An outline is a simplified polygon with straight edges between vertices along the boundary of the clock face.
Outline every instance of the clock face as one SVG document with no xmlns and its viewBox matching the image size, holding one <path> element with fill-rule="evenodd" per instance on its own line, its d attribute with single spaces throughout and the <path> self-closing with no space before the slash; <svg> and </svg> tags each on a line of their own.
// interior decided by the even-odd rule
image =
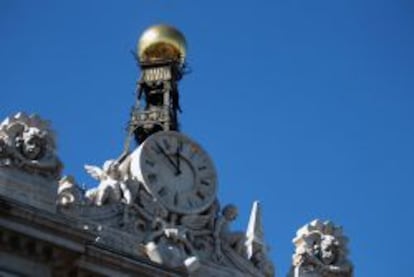
<svg viewBox="0 0 414 277">
<path fill-rule="evenodd" d="M 149 193 L 167 208 L 174 212 L 187 214 L 200 212 L 210 206 L 215 201 L 217 186 L 217 178 L 213 163 L 205 151 L 196 143 L 182 134 L 174 131 L 162 131 L 154 134 L 147 138 L 131 156 L 131 172 L 138 180 L 142 182 Z"/>
</svg>

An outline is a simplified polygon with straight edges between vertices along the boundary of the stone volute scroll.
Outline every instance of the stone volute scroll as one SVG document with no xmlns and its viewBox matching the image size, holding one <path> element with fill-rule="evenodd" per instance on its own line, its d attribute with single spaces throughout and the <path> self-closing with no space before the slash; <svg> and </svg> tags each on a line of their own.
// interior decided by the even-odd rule
<svg viewBox="0 0 414 277">
<path fill-rule="evenodd" d="M 348 239 L 343 233 L 342 228 L 329 221 L 323 222 L 319 220 L 314 220 L 297 231 L 297 236 L 292 240 L 296 248 L 293 257 L 292 268 L 289 276 L 294 277 L 353 277 L 353 266 L 347 257 L 348 253 L 347 245 Z"/>
</svg>

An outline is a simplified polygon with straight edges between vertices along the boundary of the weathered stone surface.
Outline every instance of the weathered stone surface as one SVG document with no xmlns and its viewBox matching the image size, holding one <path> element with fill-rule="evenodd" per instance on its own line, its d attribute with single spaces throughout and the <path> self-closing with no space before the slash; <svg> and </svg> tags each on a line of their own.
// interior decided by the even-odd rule
<svg viewBox="0 0 414 277">
<path fill-rule="evenodd" d="M 85 166 L 86 171 L 99 181 L 98 187 L 87 190 L 84 195 L 72 177 L 64 177 L 60 182 L 58 193 L 58 213 L 76 219 L 79 227 L 98 233 L 95 243 L 139 257 L 145 257 L 154 262 L 172 268 L 186 268 L 188 275 L 201 276 L 211 276 L 213 270 L 215 276 L 274 276 L 273 266 L 268 258 L 262 230 L 260 210 L 256 202 L 253 207 L 250 225 L 248 232 L 236 232 L 231 230 L 231 223 L 237 218 L 238 210 L 235 205 L 227 205 L 221 210 L 217 199 L 204 207 L 182 212 L 169 205 L 164 205 L 159 192 L 142 183 L 139 177 L 149 173 L 140 171 L 140 167 L 133 166 L 143 150 L 139 148 L 120 162 L 113 160 L 108 160 L 103 167 Z M 161 165 L 172 167 L 159 169 L 176 171 L 175 164 L 180 157 L 172 145 L 174 161 L 167 159 L 170 154 L 160 152 L 165 160 Z M 157 135 L 168 136 L 171 132 L 167 132 L 163 135 L 161 130 Z M 167 188 L 168 185 L 158 184 L 159 188 Z M 177 198 L 177 201 L 185 201 L 186 198 Z"/>
<path fill-rule="evenodd" d="M 126 159 L 123 164 L 115 165 L 120 175 L 115 177 L 108 176 L 96 178 L 101 182 L 93 193 L 97 195 L 104 195 L 99 190 L 119 190 L 110 197 L 103 197 L 96 201 L 88 196 L 88 191 L 82 196 L 73 179 L 64 177 L 60 184 L 58 199 L 68 199 L 58 202 L 59 207 L 58 212 L 79 221 L 78 225 L 98 234 L 96 243 L 139 257 L 145 257 L 154 262 L 172 268 L 186 268 L 187 275 L 196 276 L 274 276 L 272 263 L 266 258 L 265 246 L 262 233 L 260 236 L 260 247 L 255 246 L 259 238 L 257 233 L 248 232 L 249 236 L 254 236 L 254 255 L 248 257 L 246 244 L 247 238 L 246 233 L 230 231 L 230 223 L 237 218 L 237 208 L 233 205 L 228 205 L 223 208 L 221 216 L 219 205 L 217 200 L 210 206 L 196 214 L 181 214 L 170 210 L 159 203 L 134 177 L 125 164 L 132 161 Z M 120 179 L 133 192 L 131 201 L 125 201 L 121 188 L 113 186 Z M 105 165 L 103 170 L 96 168 L 86 168 L 89 172 L 93 170 L 96 175 L 105 175 Z M 256 203 L 253 212 L 257 219 L 261 216 Z M 257 231 L 262 227 L 257 226 L 253 229 Z M 260 224 L 256 219 L 253 224 Z"/>
<path fill-rule="evenodd" d="M 17 168 L 24 172 L 51 180 L 58 180 L 60 176 L 62 165 L 56 154 L 56 145 L 54 133 L 50 128 L 49 122 L 45 121 L 36 115 L 29 116 L 24 113 L 17 113 L 16 115 L 6 118 L 0 125 L 0 168 Z"/>
<path fill-rule="evenodd" d="M 0 194 L 10 197 L 38 208 L 54 211 L 56 207 L 55 203 L 57 182 L 60 177 L 62 165 L 55 152 L 56 148 L 55 137 L 48 122 L 35 115 L 29 116 L 23 113 L 17 113 L 16 115 L 6 118 L 0 125 Z"/>
<path fill-rule="evenodd" d="M 27 156 L 29 167 L 22 166 L 21 156 L 3 147 L 0 168 L 0 197 L 5 208 L 0 219 L 0 226 L 14 237 L 25 241 L 30 240 L 37 245 L 39 240 L 46 241 L 47 260 L 35 262 L 32 256 L 22 256 L 23 248 L 14 247 L 15 254 L 0 251 L 4 261 L 11 262 L 0 266 L 2 273 L 15 272 L 25 273 L 18 267 L 32 268 L 33 274 L 44 276 L 54 276 L 56 272 L 65 273 L 75 272 L 122 276 L 129 276 L 129 272 L 162 272 L 161 268 L 168 268 L 168 272 L 193 276 L 273 276 L 266 254 L 260 220 L 260 212 L 256 202 L 253 209 L 250 229 L 247 233 L 231 231 L 230 226 L 239 213 L 234 205 L 226 205 L 221 212 L 217 198 L 213 203 L 198 211 L 189 213 L 181 213 L 162 205 L 152 193 L 135 178 L 135 174 L 131 172 L 131 158 L 127 157 L 122 163 L 112 160 L 105 162 L 103 168 L 92 166 L 85 166 L 86 171 L 99 181 L 98 186 L 85 192 L 78 186 L 74 177 L 68 175 L 59 179 L 61 165 L 55 154 L 54 142 L 51 133 L 47 133 L 50 137 L 46 140 L 51 145 L 40 151 L 34 151 L 39 155 Z M 40 119 L 34 119 L 20 114 L 3 122 L 0 140 L 10 148 L 15 140 L 10 138 L 11 129 L 15 128 L 14 138 L 21 135 L 17 130 L 24 132 L 25 128 L 37 128 L 34 133 L 44 131 L 45 125 L 40 124 Z M 133 260 L 122 261 L 122 269 L 108 267 L 104 269 L 97 265 L 107 258 L 110 264 L 127 257 Z M 58 264 L 51 266 L 51 255 L 56 252 L 68 257 L 63 266 Z M 138 259 L 151 264 L 148 268 L 136 269 Z M 51 162 L 52 167 L 36 167 L 47 161 Z M 36 214 L 35 218 L 30 217 L 18 218 L 23 214 L 27 216 Z M 78 233 L 88 238 L 79 238 Z M 44 151 L 44 156 L 39 154 Z"/>
<path fill-rule="evenodd" d="M 144 276 L 148 277 L 159 276 L 188 276 L 184 268 L 168 268 L 162 265 L 156 264 L 143 257 L 127 255 L 127 253 L 97 242 L 100 233 L 91 229 L 83 229 L 78 226 L 78 219 L 69 217 L 21 203 L 13 199 L 0 195 L 0 276 L 113 276 Z"/>
<path fill-rule="evenodd" d="M 293 277 L 353 277 L 353 266 L 347 258 L 348 251 L 347 246 L 348 239 L 344 235 L 341 227 L 335 225 L 329 221 L 323 222 L 319 220 L 315 220 L 299 229 L 296 236 L 293 241 L 296 248 L 295 254 L 293 256 L 293 265 L 290 274 Z"/>
<path fill-rule="evenodd" d="M 56 193 L 57 181 L 46 179 L 40 176 L 34 175 L 15 168 L 6 168 L 0 167 L 0 195 L 4 195 L 37 208 L 53 211 L 56 211 Z"/>
</svg>

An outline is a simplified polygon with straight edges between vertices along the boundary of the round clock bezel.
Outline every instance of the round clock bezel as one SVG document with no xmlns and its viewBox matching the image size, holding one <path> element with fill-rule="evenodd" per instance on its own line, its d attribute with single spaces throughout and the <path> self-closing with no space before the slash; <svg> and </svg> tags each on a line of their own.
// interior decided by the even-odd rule
<svg viewBox="0 0 414 277">
<path fill-rule="evenodd" d="M 131 156 L 131 163 L 130 168 L 132 175 L 136 177 L 143 185 L 146 190 L 160 203 L 169 210 L 176 213 L 185 214 L 199 213 L 210 207 L 216 199 L 217 189 L 217 176 L 213 161 L 208 154 L 200 145 L 184 134 L 174 131 L 160 131 L 148 137 Z M 148 180 L 151 174 L 161 176 L 161 183 L 164 176 L 170 174 L 165 174 L 165 170 L 174 171 L 173 152 L 174 148 L 178 146 L 180 140 L 183 148 L 179 158 L 182 163 L 186 163 L 190 166 L 194 176 L 194 181 L 191 189 L 184 191 L 179 191 L 180 187 L 179 184 L 172 184 L 174 177 L 165 181 L 165 183 L 159 184 L 153 180 Z M 163 152 L 157 152 L 158 145 L 163 138 L 172 143 L 177 143 L 171 147 L 172 151 L 168 149 L 163 149 Z M 159 159 L 158 155 L 164 158 L 162 165 L 156 165 L 154 160 Z M 175 194 L 173 195 L 165 196 L 165 190 Z M 156 171 L 156 166 L 162 166 L 161 170 Z M 151 172 L 150 163 L 154 163 L 154 167 Z M 176 200 L 177 197 L 187 197 L 184 199 Z M 177 180 L 181 180 L 177 174 Z M 163 155 L 167 154 L 169 158 Z"/>
</svg>

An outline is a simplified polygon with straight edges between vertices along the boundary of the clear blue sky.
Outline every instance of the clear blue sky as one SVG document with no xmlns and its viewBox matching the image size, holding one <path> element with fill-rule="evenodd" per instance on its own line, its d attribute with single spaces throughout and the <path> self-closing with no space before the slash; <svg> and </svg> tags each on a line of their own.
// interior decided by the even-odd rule
<svg viewBox="0 0 414 277">
<path fill-rule="evenodd" d="M 286 276 L 293 248 L 291 241 L 297 228 L 315 218 L 330 219 L 343 226 L 350 237 L 351 257 L 356 267 L 356 276 L 369 277 L 411 276 L 414 229 L 413 202 L 414 187 L 414 2 L 410 0 L 369 0 L 307 1 L 303 0 L 245 1 L 132 0 L 128 1 L 32 1 L 0 0 L 0 118 L 19 111 L 35 112 L 51 120 L 58 135 L 59 153 L 65 165 L 65 173 L 75 175 L 80 182 L 95 184 L 83 171 L 83 164 L 101 164 L 104 160 L 118 156 L 122 147 L 130 108 L 134 102 L 134 86 L 139 72 L 130 53 L 135 47 L 138 36 L 148 26 L 157 23 L 167 23 L 177 26 L 185 33 L 189 46 L 188 61 L 194 71 L 181 82 L 182 131 L 200 142 L 213 157 L 219 172 L 221 203 L 235 203 L 241 210 L 236 228 L 245 228 L 252 200 L 259 199 L 263 206 L 266 238 L 272 248 L 271 256 L 277 267 L 278 276 Z"/>
</svg>

